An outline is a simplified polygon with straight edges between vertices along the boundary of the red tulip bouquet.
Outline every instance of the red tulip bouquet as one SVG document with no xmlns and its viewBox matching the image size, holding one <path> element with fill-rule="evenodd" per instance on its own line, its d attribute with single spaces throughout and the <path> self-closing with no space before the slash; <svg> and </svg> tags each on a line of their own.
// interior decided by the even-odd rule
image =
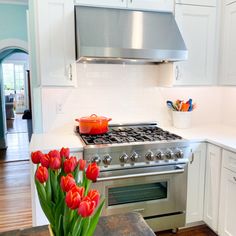
<svg viewBox="0 0 236 236">
<path fill-rule="evenodd" d="M 70 157 L 70 152 L 68 148 L 63 148 L 59 151 L 55 150 L 51 151 L 47 154 L 44 154 L 40 151 L 32 152 L 31 157 L 33 163 L 38 165 L 35 174 L 35 182 L 38 195 L 41 206 L 50 224 L 50 229 L 54 236 L 92 236 L 95 230 L 97 224 L 104 204 L 104 199 L 99 205 L 100 195 L 98 191 L 93 189 L 89 190 L 91 182 L 96 180 L 99 174 L 99 168 L 96 163 L 91 163 L 86 167 L 86 161 L 82 160 L 77 161 L 77 157 Z"/>
</svg>

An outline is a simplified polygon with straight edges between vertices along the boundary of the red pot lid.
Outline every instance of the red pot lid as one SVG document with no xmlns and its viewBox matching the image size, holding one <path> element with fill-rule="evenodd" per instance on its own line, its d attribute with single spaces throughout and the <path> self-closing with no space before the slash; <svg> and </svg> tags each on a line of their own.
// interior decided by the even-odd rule
<svg viewBox="0 0 236 236">
<path fill-rule="evenodd" d="M 96 114 L 92 114 L 91 116 L 83 117 L 75 120 L 79 122 L 81 121 L 84 122 L 96 122 L 105 121 L 109 121 L 113 119 L 101 116 L 97 116 Z"/>
</svg>

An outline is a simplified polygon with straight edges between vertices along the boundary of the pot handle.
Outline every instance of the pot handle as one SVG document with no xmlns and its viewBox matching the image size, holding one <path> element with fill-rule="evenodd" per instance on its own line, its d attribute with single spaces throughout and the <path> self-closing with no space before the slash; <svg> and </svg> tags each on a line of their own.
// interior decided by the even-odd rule
<svg viewBox="0 0 236 236">
<path fill-rule="evenodd" d="M 112 120 L 112 118 L 108 118 L 107 120 L 108 122 Z"/>
<path fill-rule="evenodd" d="M 97 115 L 95 114 L 93 114 L 89 117 L 97 117 Z"/>
<path fill-rule="evenodd" d="M 80 122 L 80 119 L 75 119 L 75 121 Z"/>
</svg>

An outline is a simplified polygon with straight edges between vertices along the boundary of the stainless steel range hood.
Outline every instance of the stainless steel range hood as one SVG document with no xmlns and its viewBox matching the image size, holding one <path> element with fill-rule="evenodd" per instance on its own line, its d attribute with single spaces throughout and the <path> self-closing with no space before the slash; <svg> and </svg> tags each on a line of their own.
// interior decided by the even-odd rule
<svg viewBox="0 0 236 236">
<path fill-rule="evenodd" d="M 147 62 L 156 63 L 170 61 L 175 61 L 186 60 L 188 53 L 184 42 L 172 13 L 130 10 L 92 7 L 82 6 L 75 6 L 76 20 L 76 31 L 77 61 L 81 62 L 85 61 L 90 62 L 99 62 L 118 63 L 127 61 L 128 62 L 136 62 L 143 63 Z"/>
</svg>

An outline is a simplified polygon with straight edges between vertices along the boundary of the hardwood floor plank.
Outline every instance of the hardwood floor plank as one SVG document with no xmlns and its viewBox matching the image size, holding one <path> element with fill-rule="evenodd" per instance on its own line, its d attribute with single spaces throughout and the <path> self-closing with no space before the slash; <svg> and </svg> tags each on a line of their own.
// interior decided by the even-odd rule
<svg viewBox="0 0 236 236">
<path fill-rule="evenodd" d="M 0 163 L 0 232 L 22 228 L 31 227 L 32 225 L 31 201 L 30 182 L 30 165 L 29 161 L 22 161 L 20 162 L 16 162 Z"/>
</svg>

